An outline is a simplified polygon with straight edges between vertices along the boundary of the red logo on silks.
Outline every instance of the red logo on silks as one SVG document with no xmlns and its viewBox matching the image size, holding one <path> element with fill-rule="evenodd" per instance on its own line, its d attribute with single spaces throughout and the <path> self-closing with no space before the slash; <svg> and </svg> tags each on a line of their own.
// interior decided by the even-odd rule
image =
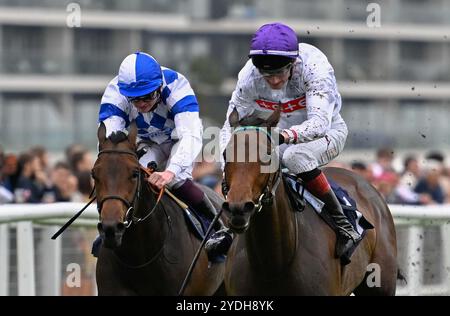
<svg viewBox="0 0 450 316">
<path fill-rule="evenodd" d="M 303 96 L 283 103 L 281 103 L 281 112 L 285 113 L 289 113 L 298 110 L 306 108 L 306 98 L 307 97 Z M 257 99 L 256 102 L 260 107 L 275 111 L 278 106 L 279 103 L 265 100 Z"/>
</svg>

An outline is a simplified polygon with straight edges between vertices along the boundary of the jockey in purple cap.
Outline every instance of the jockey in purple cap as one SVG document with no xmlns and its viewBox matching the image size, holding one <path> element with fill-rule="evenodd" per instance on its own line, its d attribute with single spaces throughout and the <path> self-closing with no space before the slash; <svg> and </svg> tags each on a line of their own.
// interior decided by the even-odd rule
<svg viewBox="0 0 450 316">
<path fill-rule="evenodd" d="M 226 120 L 221 133 L 221 149 L 225 150 L 231 135 L 229 116 L 234 109 L 238 112 L 240 120 L 250 116 L 265 119 L 279 106 L 281 106 L 281 116 L 278 124 L 280 144 L 279 150 L 283 166 L 303 180 L 307 189 L 325 203 L 323 210 L 328 213 L 338 227 L 339 233 L 335 256 L 340 257 L 362 238 L 344 215 L 342 208 L 324 175 L 319 168 L 338 156 L 343 149 L 348 133 L 347 126 L 340 114 L 341 104 L 341 97 L 338 91 L 334 71 L 323 52 L 311 45 L 298 42 L 296 33 L 288 26 L 281 23 L 272 23 L 261 26 L 252 38 L 248 62 L 239 73 L 237 85 L 230 100 Z M 206 244 L 207 249 L 216 249 L 221 239 L 229 239 L 227 232 L 217 232 Z"/>
<path fill-rule="evenodd" d="M 216 210 L 206 195 L 192 180 L 192 172 L 194 160 L 201 151 L 203 127 L 199 115 L 199 106 L 195 95 L 187 79 L 181 74 L 171 69 L 161 66 L 151 55 L 141 52 L 137 52 L 126 57 L 120 65 L 118 76 L 111 80 L 102 97 L 99 115 L 99 122 L 103 122 L 106 128 L 107 137 L 115 132 L 121 131 L 126 132 L 125 128 L 129 126 L 130 122 L 135 121 L 138 129 L 139 142 L 137 151 L 146 152 L 140 158 L 139 163 L 145 167 L 152 161 L 156 162 L 158 169 L 149 176 L 148 181 L 157 188 L 168 186 L 177 196 L 195 209 L 201 212 L 211 221 L 216 215 Z M 216 230 L 224 228 L 223 223 L 218 220 Z"/>
</svg>

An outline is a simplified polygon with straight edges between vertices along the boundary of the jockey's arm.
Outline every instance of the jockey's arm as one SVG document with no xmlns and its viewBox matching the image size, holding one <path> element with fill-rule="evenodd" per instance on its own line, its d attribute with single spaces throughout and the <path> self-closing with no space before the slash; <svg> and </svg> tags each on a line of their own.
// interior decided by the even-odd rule
<svg viewBox="0 0 450 316">
<path fill-rule="evenodd" d="M 288 129 L 282 130 L 290 136 L 286 143 L 300 143 L 309 142 L 324 137 L 331 127 L 335 106 L 337 106 L 336 93 L 337 86 L 333 68 L 323 53 L 317 51 L 308 55 L 304 61 L 304 65 L 302 68 L 303 79 L 301 83 L 305 92 L 306 102 L 307 119 L 300 124 L 292 126 Z"/>
<path fill-rule="evenodd" d="M 333 79 L 327 76 L 323 76 L 310 81 L 305 92 L 306 94 L 306 102 L 307 120 L 298 125 L 292 126 L 289 128 L 282 131 L 289 136 L 287 143 L 300 143 L 309 142 L 324 137 L 331 127 L 332 119 L 335 106 L 335 102 L 333 95 L 332 85 Z"/>
<path fill-rule="evenodd" d="M 106 130 L 106 138 L 113 132 L 118 131 L 125 131 L 127 123 L 131 120 L 130 116 L 130 106 L 128 102 L 125 97 L 120 94 L 117 84 L 117 77 L 110 81 L 110 82 L 106 88 L 102 97 L 101 102 L 99 113 L 99 123 L 102 122 L 105 124 Z"/>
<path fill-rule="evenodd" d="M 106 132 L 107 138 L 112 132 L 119 131 L 125 131 L 126 129 L 126 124 L 124 119 L 118 116 L 110 116 L 102 121 L 104 124 L 106 128 Z"/>
<path fill-rule="evenodd" d="M 177 135 L 178 141 L 173 147 L 171 152 L 171 156 L 167 165 L 166 170 L 171 172 L 175 175 L 177 175 L 184 170 L 192 165 L 202 148 L 202 135 L 203 129 L 201 121 L 199 117 L 199 111 L 195 112 L 182 112 L 175 115 L 174 120 L 176 129 L 175 130 Z"/>
<path fill-rule="evenodd" d="M 173 139 L 178 138 L 178 142 L 172 147 L 171 154 L 166 169 L 161 172 L 153 172 L 147 180 L 158 188 L 161 188 L 168 184 L 180 173 L 191 166 L 198 155 L 202 148 L 202 125 L 199 117 L 198 112 L 181 112 L 175 115 L 174 120 L 176 129 L 174 131 Z"/>
</svg>

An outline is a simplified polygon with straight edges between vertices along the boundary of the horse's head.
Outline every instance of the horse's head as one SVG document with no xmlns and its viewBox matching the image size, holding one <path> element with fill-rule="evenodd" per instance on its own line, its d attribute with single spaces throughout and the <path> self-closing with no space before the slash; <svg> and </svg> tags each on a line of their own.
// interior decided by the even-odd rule
<svg viewBox="0 0 450 316">
<path fill-rule="evenodd" d="M 225 152 L 225 169 L 224 188 L 226 192 L 226 200 L 223 204 L 223 209 L 229 218 L 229 224 L 231 229 L 238 233 L 244 232 L 248 227 L 251 216 L 256 212 L 260 210 L 263 204 L 268 202 L 271 198 L 271 190 L 278 174 L 279 168 L 278 156 L 275 152 L 275 145 L 270 133 L 270 128 L 275 127 L 279 120 L 280 116 L 280 109 L 277 109 L 267 120 L 263 120 L 250 118 L 243 120 L 238 120 L 238 114 L 236 110 L 232 112 L 229 118 L 230 126 L 237 127 L 234 131 Z"/>
<path fill-rule="evenodd" d="M 100 219 L 98 226 L 99 233 L 103 238 L 105 247 L 112 248 L 120 246 L 122 241 L 122 237 L 126 227 L 127 214 L 134 208 L 138 198 L 140 187 L 141 178 L 140 167 L 136 151 L 136 142 L 137 130 L 136 125 L 132 123 L 128 135 L 123 132 L 114 132 L 107 139 L 105 126 L 102 122 L 98 130 L 99 152 L 98 157 L 92 170 L 92 175 L 94 179 L 95 183 L 97 202 Z"/>
</svg>

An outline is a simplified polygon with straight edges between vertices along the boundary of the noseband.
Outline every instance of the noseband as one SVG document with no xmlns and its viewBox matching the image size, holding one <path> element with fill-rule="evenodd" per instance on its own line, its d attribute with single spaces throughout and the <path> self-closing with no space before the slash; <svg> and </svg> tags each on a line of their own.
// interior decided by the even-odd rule
<svg viewBox="0 0 450 316">
<path fill-rule="evenodd" d="M 271 173 L 263 191 L 259 197 L 257 202 L 255 205 L 256 212 L 260 212 L 264 206 L 271 206 L 273 203 L 273 199 L 276 190 L 280 182 L 281 178 L 281 168 L 280 165 L 275 173 Z M 274 142 L 272 136 L 267 132 L 265 128 L 260 127 L 256 126 L 245 126 L 236 128 L 232 134 L 233 135 L 243 131 L 251 130 L 255 130 L 259 132 L 263 132 L 269 140 L 272 146 Z M 222 184 L 222 192 L 226 200 L 229 189 L 224 173 Z M 275 153 L 274 152 L 274 148 L 271 149 L 271 154 Z"/>
</svg>

